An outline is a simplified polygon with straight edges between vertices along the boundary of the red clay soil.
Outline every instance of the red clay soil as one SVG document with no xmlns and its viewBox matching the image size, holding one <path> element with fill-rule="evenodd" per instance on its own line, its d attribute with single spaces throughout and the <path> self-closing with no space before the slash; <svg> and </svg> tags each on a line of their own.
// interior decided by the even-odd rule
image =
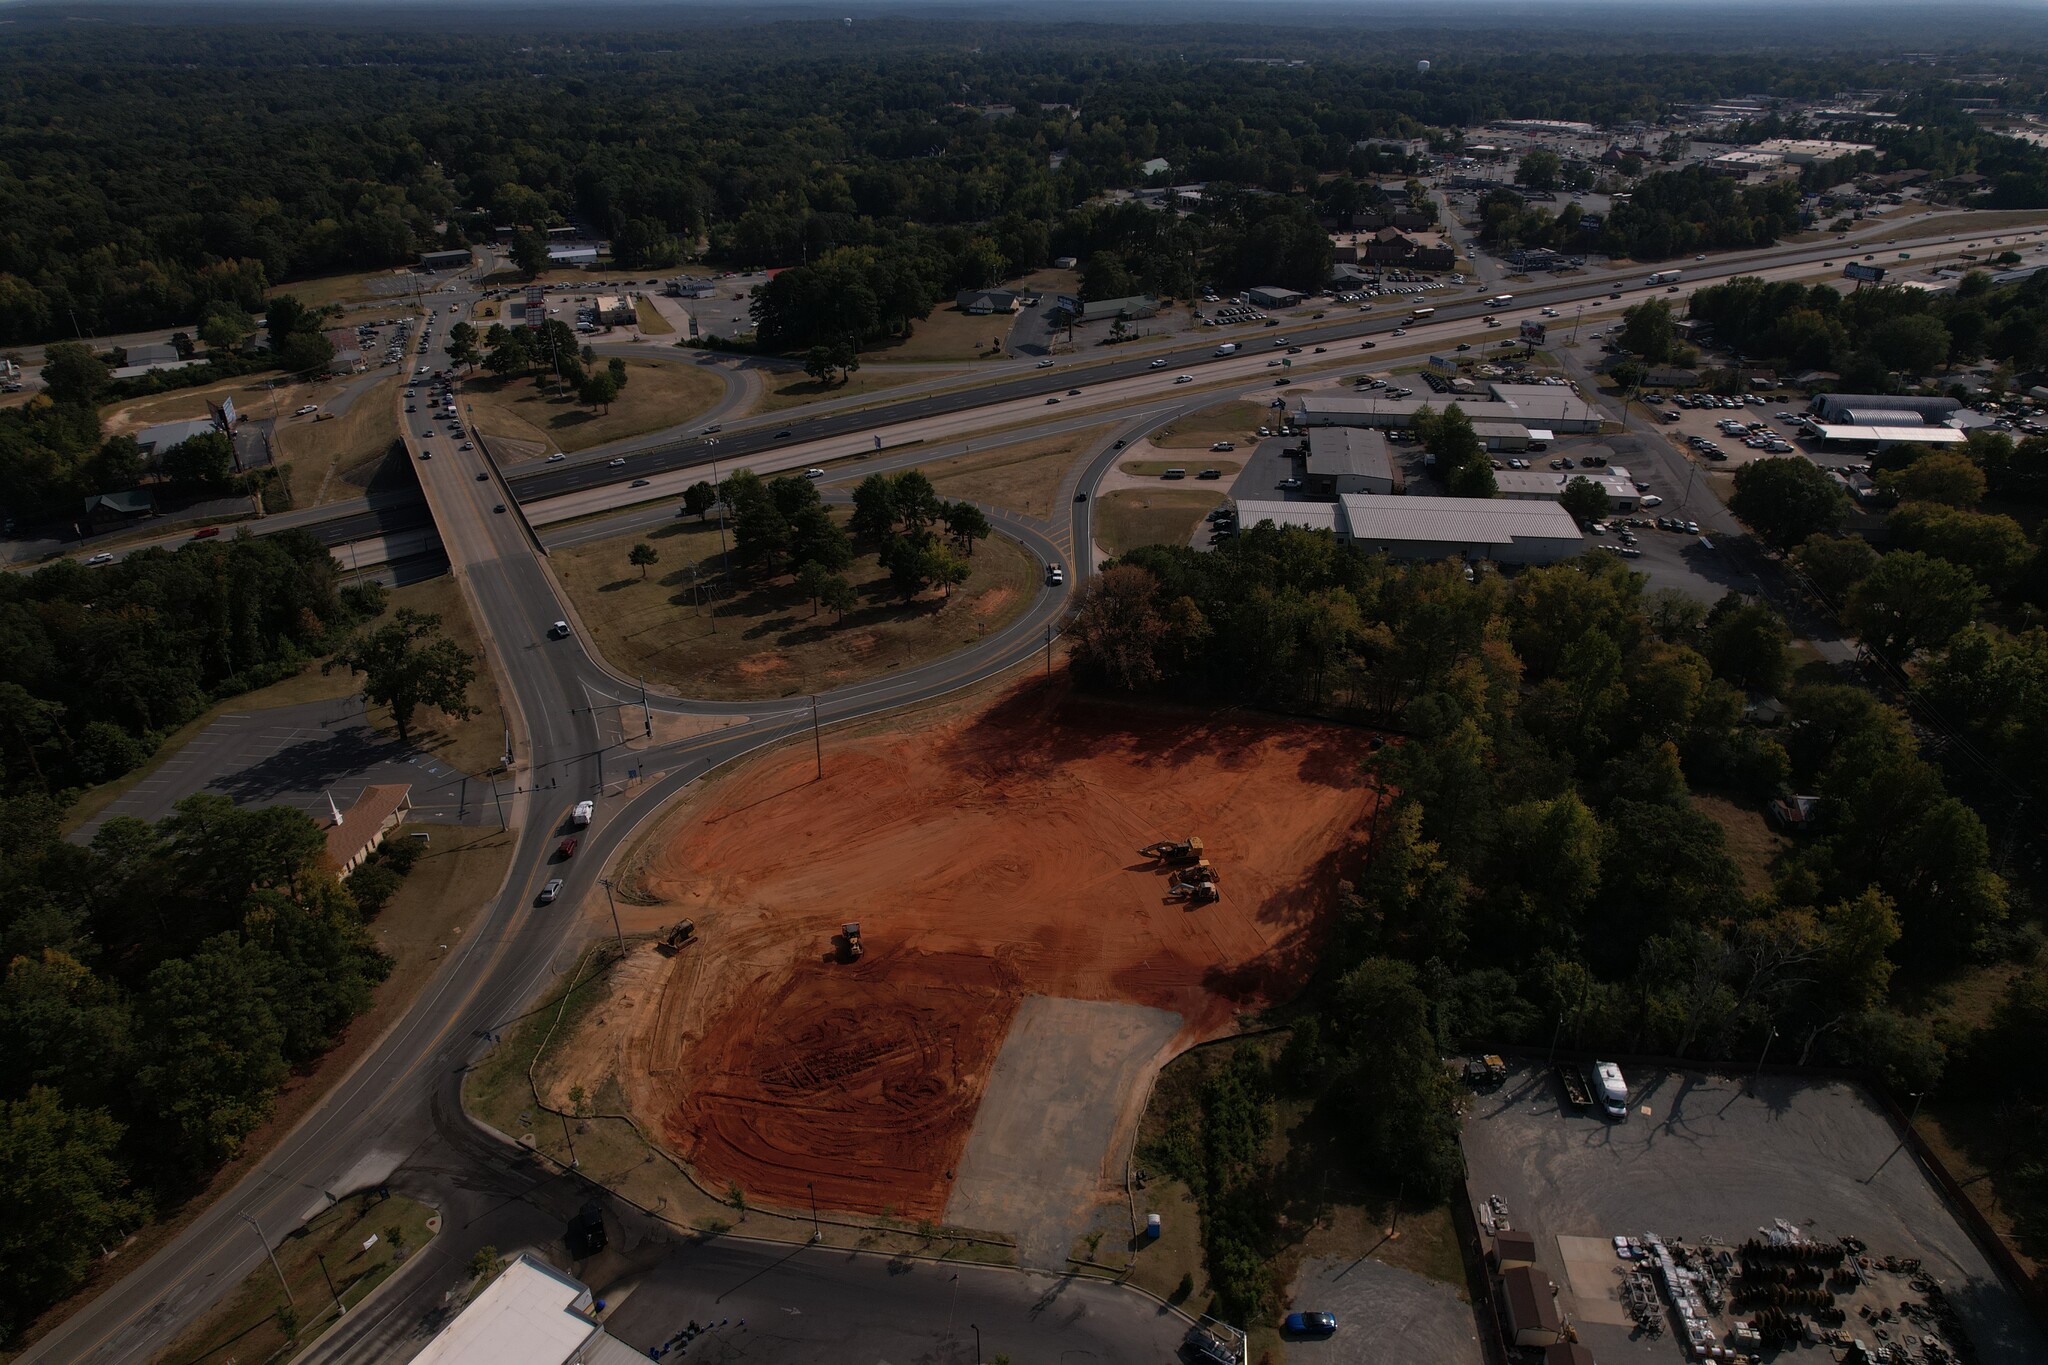
<svg viewBox="0 0 2048 1365">
<path fill-rule="evenodd" d="M 803 1207 L 811 1185 L 823 1206 L 938 1219 L 991 1067 L 1018 1003 L 1028 994 L 1142 1004 L 1179 1013 L 1185 1022 L 1175 1048 L 1229 1032 L 1238 1013 L 1299 988 L 1338 880 L 1357 858 L 1374 795 L 1359 773 L 1365 734 L 1340 727 L 1095 703 L 1037 682 L 960 719 L 826 748 L 824 781 L 813 781 L 809 747 L 772 756 L 714 790 L 698 817 L 676 824 L 647 869 L 647 888 L 698 920 L 700 941 L 677 961 L 687 999 L 651 1045 L 654 1099 L 668 1140 L 713 1187 L 731 1180 L 758 1202 Z M 1199 833 L 1218 872 L 1222 902 L 1193 909 L 1165 900 L 1166 871 L 1135 853 L 1142 844 Z M 834 935 L 847 920 L 861 923 L 867 954 L 855 964 L 835 960 Z"/>
</svg>

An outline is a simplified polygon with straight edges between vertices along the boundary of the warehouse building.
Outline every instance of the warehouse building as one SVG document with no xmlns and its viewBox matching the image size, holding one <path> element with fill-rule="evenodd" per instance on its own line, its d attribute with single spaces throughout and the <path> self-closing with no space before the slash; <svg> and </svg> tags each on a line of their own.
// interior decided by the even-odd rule
<svg viewBox="0 0 2048 1365">
<path fill-rule="evenodd" d="M 1963 406 L 1957 399 L 1943 397 L 1829 393 L 1816 396 L 1809 404 L 1809 411 L 1819 420 L 1826 423 L 1848 423 L 1857 419 L 1851 414 L 1888 414 L 1891 424 L 1936 424 L 1946 422 Z"/>
<path fill-rule="evenodd" d="M 1116 320 L 1130 321 L 1155 317 L 1158 311 L 1158 299 L 1148 295 L 1140 295 L 1082 303 L 1076 321 L 1082 324 Z"/>
<path fill-rule="evenodd" d="M 560 268 L 579 266 L 595 266 L 598 256 L 598 248 L 594 246 L 551 246 L 548 250 L 548 260 L 551 267 Z"/>
<path fill-rule="evenodd" d="M 1305 476 L 1306 486 L 1311 493 L 1328 499 L 1351 493 L 1393 495 L 1402 490 L 1385 437 L 1378 431 L 1365 428 L 1322 427 L 1309 431 Z"/>
<path fill-rule="evenodd" d="M 1268 520 L 1277 525 L 1327 530 L 1367 550 L 1410 561 L 1453 559 L 1519 565 L 1554 563 L 1582 552 L 1583 535 L 1573 518 L 1554 502 L 1346 494 L 1333 503 L 1239 500 L 1238 523 L 1247 528 Z"/>
<path fill-rule="evenodd" d="M 473 262 L 472 253 L 467 249 L 428 252 L 420 253 L 418 260 L 419 269 L 428 272 L 435 272 L 453 269 L 467 269 Z"/>
<path fill-rule="evenodd" d="M 520 1254 L 413 1358 L 415 1365 L 632 1365 L 646 1356 L 607 1333 L 595 1317 L 595 1299 L 584 1285 L 527 1254 Z"/>
<path fill-rule="evenodd" d="M 1517 471 L 1497 471 L 1494 476 L 1498 497 L 1518 501 L 1559 501 L 1572 480 L 1583 479 L 1602 489 L 1607 495 L 1612 511 L 1634 512 L 1639 494 L 1624 469 L 1557 471 L 1539 470 Z"/>
<path fill-rule="evenodd" d="M 1568 433 L 1597 432 L 1601 427 L 1601 416 L 1566 387 L 1496 383 L 1487 385 L 1485 399 L 1455 399 L 1462 412 L 1475 423 L 1517 423 L 1525 427 Z M 1372 395 L 1307 394 L 1296 401 L 1294 424 L 1307 428 L 1322 426 L 1349 426 L 1403 429 L 1411 424 L 1416 413 L 1426 406 L 1442 411 L 1442 400 L 1385 398 Z"/>
</svg>

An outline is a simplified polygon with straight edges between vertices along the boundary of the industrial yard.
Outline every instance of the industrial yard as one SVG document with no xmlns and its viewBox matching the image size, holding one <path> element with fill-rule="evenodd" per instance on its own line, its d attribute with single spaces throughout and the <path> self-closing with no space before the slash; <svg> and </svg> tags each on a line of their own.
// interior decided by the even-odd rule
<svg viewBox="0 0 2048 1365">
<path fill-rule="evenodd" d="M 1900 1141 L 1901 1133 L 1867 1095 L 1852 1084 L 1763 1076 L 1750 1094 L 1741 1079 L 1664 1070 L 1628 1076 L 1625 1117 L 1603 1114 L 1597 1081 L 1583 1105 L 1568 1096 L 1561 1069 L 1511 1063 L 1500 1087 L 1480 1091 L 1466 1120 L 1467 1189 L 1492 1268 L 1498 1323 L 1504 1341 L 1528 1350 L 1571 1337 L 1597 1362 L 1780 1359 L 1855 1359 L 1855 1342 L 1891 1365 L 1943 1365 L 1952 1360 L 2015 1365 L 2045 1358 L 2039 1332 Z"/>
</svg>

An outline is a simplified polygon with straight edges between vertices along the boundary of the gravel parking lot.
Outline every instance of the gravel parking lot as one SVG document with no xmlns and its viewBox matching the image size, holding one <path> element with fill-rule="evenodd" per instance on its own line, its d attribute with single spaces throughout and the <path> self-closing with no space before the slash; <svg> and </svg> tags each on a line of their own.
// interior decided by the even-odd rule
<svg viewBox="0 0 2048 1365">
<path fill-rule="evenodd" d="M 2048 1344 L 1908 1153 L 1900 1149 L 1900 1133 L 1865 1093 L 1849 1084 L 1765 1077 L 1752 1097 L 1737 1079 L 1692 1072 L 1659 1071 L 1632 1077 L 1628 1119 L 1618 1124 L 1564 1107 L 1553 1073 L 1539 1065 L 1521 1065 L 1500 1090 L 1476 1097 L 1463 1136 L 1474 1209 L 1494 1195 L 1504 1198 L 1512 1225 L 1535 1236 L 1537 1261 L 1560 1289 L 1559 1305 L 1600 1361 L 1678 1362 L 1683 1348 L 1672 1336 L 1652 1339 L 1597 1319 L 1616 1317 L 1617 1262 L 1569 1271 L 1561 1238 L 1608 1239 L 1618 1234 L 1741 1241 L 1782 1218 L 1817 1240 L 1862 1237 L 1874 1255 L 1915 1256 L 1947 1287 L 1984 1365 L 2016 1365 L 2048 1359 Z"/>
<path fill-rule="evenodd" d="M 1370 1259 L 1315 1258 L 1304 1262 L 1289 1290 L 1288 1311 L 1329 1311 L 1339 1319 L 1339 1330 L 1329 1337 L 1294 1340 L 1286 1347 L 1291 1365 L 1325 1362 L 1353 1365 L 1479 1365 L 1486 1358 L 1476 1330 L 1473 1308 L 1450 1285 Z"/>
</svg>

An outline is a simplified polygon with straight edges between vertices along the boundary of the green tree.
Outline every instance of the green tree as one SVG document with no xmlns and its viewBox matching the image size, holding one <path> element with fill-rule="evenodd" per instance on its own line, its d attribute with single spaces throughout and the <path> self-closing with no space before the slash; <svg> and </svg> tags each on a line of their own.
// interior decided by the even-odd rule
<svg viewBox="0 0 2048 1365">
<path fill-rule="evenodd" d="M 2021 525 L 2009 516 L 1976 512 L 1942 504 L 1917 502 L 1902 504 L 1889 515 L 1888 528 L 1900 548 L 1918 550 L 1969 569 L 1980 581 L 1996 591 L 2012 583 L 2035 550 Z"/>
<path fill-rule="evenodd" d="M 1801 456 L 1759 459 L 1739 469 L 1735 476 L 1735 492 L 1728 505 L 1769 545 L 1781 550 L 1791 550 L 1811 536 L 1836 530 L 1848 505 L 1846 496 L 1827 473 Z"/>
<path fill-rule="evenodd" d="M 1986 496 L 1985 474 L 1969 456 L 1957 451 L 1927 451 L 1901 469 L 1879 471 L 1876 482 L 1879 491 L 1901 503 L 1924 502 L 1966 509 L 1975 508 Z"/>
<path fill-rule="evenodd" d="M 1845 600 L 1850 592 L 1875 566 L 1878 554 L 1862 538 L 1815 535 L 1803 542 L 1794 553 L 1793 561 L 1822 595 L 1833 602 L 1839 603 Z"/>
<path fill-rule="evenodd" d="M 821 385 L 830 384 L 839 373 L 833 348 L 822 343 L 809 348 L 804 363 L 804 372 Z"/>
<path fill-rule="evenodd" d="M 1543 149 L 1531 149 L 1523 154 L 1518 161 L 1515 176 L 1516 183 L 1530 189 L 1543 192 L 1553 191 L 1558 187 L 1563 168 L 1562 158 L 1555 152 Z"/>
<path fill-rule="evenodd" d="M 76 342 L 59 342 L 46 347 L 42 378 L 45 390 L 55 403 L 70 405 L 89 405 L 107 380 L 108 367 L 83 344 Z"/>
<path fill-rule="evenodd" d="M 389 707 L 401 744 L 410 744 L 413 716 L 420 706 L 431 706 L 459 720 L 478 713 L 468 702 L 468 689 L 477 677 L 474 658 L 439 633 L 439 616 L 401 607 L 390 622 L 355 634 L 322 670 L 339 666 L 364 677 L 363 692 L 369 700 Z"/>
<path fill-rule="evenodd" d="M 164 474 L 176 483 L 197 489 L 216 490 L 228 487 L 234 476 L 232 440 L 226 433 L 215 431 L 193 436 L 164 452 L 161 458 L 161 467 Z"/>
<path fill-rule="evenodd" d="M 450 359 L 455 363 L 467 367 L 475 367 L 481 355 L 478 335 L 474 326 L 466 321 L 458 321 L 450 327 L 447 338 L 447 348 Z"/>
<path fill-rule="evenodd" d="M 599 406 L 608 411 L 609 404 L 618 397 L 618 382 L 607 372 L 600 371 L 582 378 L 578 386 L 579 401 L 586 406 Z"/>
<path fill-rule="evenodd" d="M 965 582 L 971 575 L 971 567 L 964 558 L 956 554 L 941 543 L 934 541 L 924 549 L 919 573 L 926 582 L 941 587 L 943 596 L 950 597 L 951 589 Z"/>
<path fill-rule="evenodd" d="M 629 563 L 641 570 L 641 579 L 645 581 L 647 569 L 659 562 L 659 552 L 648 542 L 636 542 L 629 551 Z"/>
<path fill-rule="evenodd" d="M 612 381 L 615 395 L 627 386 L 630 376 L 630 371 L 624 359 L 617 356 L 607 358 L 604 372 Z"/>
<path fill-rule="evenodd" d="M 304 305 L 291 293 L 281 293 L 268 300 L 265 318 L 265 325 L 269 347 L 274 351 L 281 351 L 289 338 L 296 334 L 318 330 L 318 313 Z"/>
<path fill-rule="evenodd" d="M 1920 314 L 1893 317 L 1878 324 L 1868 336 L 1868 348 L 1887 368 L 1911 375 L 1929 374 L 1947 365 L 1952 340 L 1947 329 L 1936 317 Z"/>
<path fill-rule="evenodd" d="M 855 609 L 858 604 L 858 596 L 853 586 L 843 575 L 832 574 L 825 579 L 821 587 L 820 598 L 823 606 L 834 613 L 835 621 L 842 620 L 847 612 Z"/>
<path fill-rule="evenodd" d="M 1702 650 L 1717 676 L 1751 692 L 1776 693 L 1788 676 L 1787 652 L 1792 634 L 1782 618 L 1767 606 L 1730 591 L 1716 604 L 1708 618 Z"/>
<path fill-rule="evenodd" d="M 948 531 L 960 544 L 967 555 L 972 556 L 975 542 L 991 535 L 992 528 L 986 516 L 976 504 L 963 500 L 947 504 L 944 515 Z"/>
<path fill-rule="evenodd" d="M 1102 686 L 1125 692 L 1143 691 L 1157 683 L 1162 676 L 1158 655 L 1167 627 L 1157 605 L 1158 580 L 1149 570 L 1133 565 L 1112 565 L 1088 580 L 1069 633 L 1073 641 L 1073 666 L 1078 674 Z"/>
<path fill-rule="evenodd" d="M 1901 660 L 1921 650 L 1939 648 L 1971 622 L 1984 591 L 1968 569 L 1917 551 L 1895 551 L 1881 556 L 1872 571 L 1852 592 L 1844 617 L 1845 624 L 1875 650 Z"/>
<path fill-rule="evenodd" d="M 548 245 L 546 235 L 538 230 L 526 229 L 514 233 L 508 248 L 508 256 L 517 271 L 530 281 L 547 269 L 549 264 Z"/>
<path fill-rule="evenodd" d="M 1560 499 L 1560 504 L 1583 527 L 1602 519 L 1607 515 L 1609 507 L 1608 495 L 1602 486 L 1585 477 L 1573 477 L 1567 484 Z"/>
<path fill-rule="evenodd" d="M 144 1047 L 134 1080 L 137 1094 L 159 1122 L 152 1140 L 170 1165 L 198 1172 L 235 1155 L 242 1139 L 269 1115 L 276 1089 L 289 1070 L 283 1053 L 285 1031 L 276 1014 L 272 964 L 267 955 L 224 934 L 210 941 L 191 957 L 164 961 L 150 973 L 138 1009 L 138 1036 Z"/>
<path fill-rule="evenodd" d="M 871 546 L 879 546 L 893 536 L 898 519 L 897 488 L 896 480 L 887 474 L 870 474 L 856 486 L 853 493 L 854 511 L 848 528 L 861 543 Z"/>
<path fill-rule="evenodd" d="M 717 503 L 717 490 L 710 482 L 701 480 L 689 485 L 683 492 L 683 509 L 686 514 L 698 516 L 702 520 L 708 516 L 708 512 Z"/>
<path fill-rule="evenodd" d="M 1627 350 L 1640 356 L 1650 365 L 1661 365 L 1671 357 L 1675 335 L 1672 309 L 1663 299 L 1652 299 L 1625 310 L 1621 343 Z"/>
<path fill-rule="evenodd" d="M 814 617 L 817 613 L 827 593 L 830 581 L 837 576 L 822 565 L 815 562 L 804 562 L 798 569 L 793 583 L 799 595 L 812 603 Z"/>
<path fill-rule="evenodd" d="M 0 1109 L 0 1330 L 10 1334 L 24 1326 L 36 1307 L 54 1301 L 82 1283 L 103 1246 L 114 1245 L 145 1216 L 147 1204 L 134 1193 L 118 1151 L 124 1130 L 102 1110 L 68 1108 L 54 1089 L 37 1085 Z"/>
<path fill-rule="evenodd" d="M 912 534 L 922 533 L 941 520 L 945 505 L 938 496 L 929 478 L 921 470 L 911 469 L 895 477 L 894 498 L 896 515 Z"/>
<path fill-rule="evenodd" d="M 325 370 L 332 364 L 335 354 L 334 344 L 323 334 L 317 330 L 292 332 L 275 351 L 279 367 L 292 374 L 306 374 Z"/>
</svg>

